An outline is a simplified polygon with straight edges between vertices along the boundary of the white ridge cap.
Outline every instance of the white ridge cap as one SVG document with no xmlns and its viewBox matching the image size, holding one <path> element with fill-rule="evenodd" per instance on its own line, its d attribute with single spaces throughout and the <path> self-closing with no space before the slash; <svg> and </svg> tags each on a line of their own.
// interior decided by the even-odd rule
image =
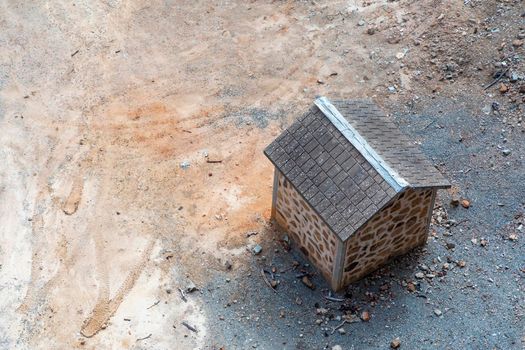
<svg viewBox="0 0 525 350">
<path fill-rule="evenodd" d="M 359 133 L 341 114 L 333 104 L 325 97 L 321 96 L 314 101 L 315 104 L 332 123 L 345 137 L 363 156 L 369 163 L 384 179 L 396 192 L 400 192 L 410 184 L 403 178 L 392 168 L 386 162 L 370 145 Z"/>
</svg>

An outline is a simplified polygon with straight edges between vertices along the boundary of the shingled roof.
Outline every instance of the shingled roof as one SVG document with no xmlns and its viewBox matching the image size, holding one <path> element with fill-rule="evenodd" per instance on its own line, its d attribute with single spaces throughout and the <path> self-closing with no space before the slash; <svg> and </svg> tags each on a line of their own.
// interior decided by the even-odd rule
<svg viewBox="0 0 525 350">
<path fill-rule="evenodd" d="M 323 97 L 316 99 L 313 106 L 270 144 L 264 151 L 268 158 L 338 236 L 345 241 L 377 212 L 407 187 L 416 188 L 446 188 L 451 186 L 421 152 L 373 102 L 367 100 L 329 101 Z"/>
</svg>

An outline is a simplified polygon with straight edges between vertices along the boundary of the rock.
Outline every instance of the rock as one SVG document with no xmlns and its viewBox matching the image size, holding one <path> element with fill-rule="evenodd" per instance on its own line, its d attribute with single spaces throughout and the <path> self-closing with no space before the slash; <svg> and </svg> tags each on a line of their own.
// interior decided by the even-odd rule
<svg viewBox="0 0 525 350">
<path fill-rule="evenodd" d="M 488 245 L 488 241 L 486 239 L 482 238 L 480 241 L 480 245 L 483 247 L 484 247 Z"/>
<path fill-rule="evenodd" d="M 466 262 L 463 260 L 458 260 L 460 261 L 456 261 L 458 262 L 456 263 L 458 267 L 463 268 L 466 266 Z"/>
<path fill-rule="evenodd" d="M 404 58 L 405 56 L 406 55 L 402 52 L 399 52 L 396 54 L 396 58 L 400 60 Z"/>
<path fill-rule="evenodd" d="M 362 19 L 360 21 L 359 19 L 358 26 L 363 26 L 367 23 Z"/>
<path fill-rule="evenodd" d="M 376 29 L 372 27 L 367 29 L 367 34 L 370 35 L 374 35 L 376 30 Z"/>
<path fill-rule="evenodd" d="M 460 200 L 459 197 L 455 196 L 452 196 L 451 200 L 450 201 L 451 206 L 456 207 L 460 204 Z"/>
<path fill-rule="evenodd" d="M 322 308 L 317 308 L 316 310 L 316 314 L 319 315 L 326 315 L 328 313 L 328 309 L 324 308 L 320 307 Z"/>
<path fill-rule="evenodd" d="M 307 286 L 309 288 L 313 290 L 317 289 L 316 288 L 315 286 L 308 277 L 309 276 L 304 276 L 301 280 L 303 284 Z"/>
<path fill-rule="evenodd" d="M 186 286 L 186 291 L 187 293 L 191 293 L 199 289 L 197 287 L 191 280 L 188 280 L 188 282 Z"/>
<path fill-rule="evenodd" d="M 499 89 L 500 93 L 504 94 L 504 93 L 508 92 L 509 89 L 508 88 L 504 83 L 501 83 L 499 87 Z"/>
<path fill-rule="evenodd" d="M 419 279 L 423 279 L 425 276 L 426 275 L 422 272 L 419 272 L 415 274 L 415 277 Z"/>
<path fill-rule="evenodd" d="M 226 261 L 224 265 L 227 270 L 231 270 L 232 268 L 232 264 L 228 261 Z"/>
<path fill-rule="evenodd" d="M 321 325 L 323 321 L 321 320 L 323 319 L 318 319 L 315 321 L 316 325 Z"/>
<path fill-rule="evenodd" d="M 439 317 L 440 316 L 442 315 L 442 311 L 438 309 L 434 309 L 434 314 Z"/>
<path fill-rule="evenodd" d="M 462 207 L 466 208 L 467 210 L 470 206 L 470 201 L 466 199 L 463 199 L 461 202 Z"/>
<path fill-rule="evenodd" d="M 344 328 L 339 328 L 338 330 L 339 334 L 343 335 L 347 333 L 346 332 Z"/>
<path fill-rule="evenodd" d="M 523 94 L 525 94 L 525 84 L 521 85 L 519 88 L 519 92 Z"/>
<path fill-rule="evenodd" d="M 511 154 L 511 150 L 507 149 L 503 149 L 502 152 L 503 155 L 506 156 L 510 155 Z"/>
<path fill-rule="evenodd" d="M 455 248 L 455 244 L 451 242 L 447 242 L 446 244 L 446 248 L 450 250 Z"/>
<path fill-rule="evenodd" d="M 516 234 L 510 234 L 508 238 L 510 239 L 508 240 L 515 241 L 518 239 L 518 238 Z"/>
<path fill-rule="evenodd" d="M 333 350 L 343 350 L 343 348 L 339 345 L 335 345 L 330 349 Z"/>
<path fill-rule="evenodd" d="M 520 76 L 514 71 L 510 73 L 509 81 L 514 83 L 518 81 L 520 78 Z"/>
<path fill-rule="evenodd" d="M 388 38 L 387 41 L 390 44 L 398 44 L 400 42 L 401 38 L 398 36 L 392 36 Z"/>
<path fill-rule="evenodd" d="M 394 86 L 390 86 L 389 85 L 388 90 L 390 93 L 394 93 L 396 92 L 396 88 Z"/>
<path fill-rule="evenodd" d="M 252 248 L 252 251 L 254 255 L 259 255 L 262 251 L 262 247 L 258 244 Z"/>
<path fill-rule="evenodd" d="M 360 317 L 362 321 L 367 322 L 370 320 L 370 315 L 368 311 L 364 311 L 362 312 Z"/>
<path fill-rule="evenodd" d="M 523 41 L 518 39 L 512 41 L 512 46 L 513 46 L 517 48 L 523 46 Z"/>
<path fill-rule="evenodd" d="M 180 168 L 185 169 L 189 168 L 190 167 L 190 163 L 188 161 L 184 161 L 180 163 Z"/>
<path fill-rule="evenodd" d="M 427 274 L 424 276 L 430 279 L 434 278 L 436 276 L 433 274 L 429 274 L 431 273 Z"/>
<path fill-rule="evenodd" d="M 392 349 L 396 349 L 400 348 L 401 343 L 400 338 L 396 338 L 391 341 L 390 346 Z"/>
<path fill-rule="evenodd" d="M 411 282 L 410 281 L 407 285 L 407 290 L 410 292 L 416 292 L 417 289 L 416 288 L 415 284 Z"/>
<path fill-rule="evenodd" d="M 343 315 L 343 319 L 348 323 L 352 323 L 359 322 L 360 320 L 360 318 L 354 314 L 348 313 Z"/>
</svg>

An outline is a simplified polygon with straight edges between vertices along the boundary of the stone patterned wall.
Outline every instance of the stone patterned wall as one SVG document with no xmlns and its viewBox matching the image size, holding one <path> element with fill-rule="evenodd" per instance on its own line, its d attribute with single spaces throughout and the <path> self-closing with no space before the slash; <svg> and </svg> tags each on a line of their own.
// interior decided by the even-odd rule
<svg viewBox="0 0 525 350">
<path fill-rule="evenodd" d="M 291 184 L 281 173 L 277 171 L 278 185 L 277 196 L 275 204 L 275 220 L 284 230 L 288 232 L 294 242 L 299 248 L 308 258 L 312 264 L 318 268 L 328 282 L 332 283 L 334 260 L 336 256 L 336 250 L 338 239 L 335 235 L 308 204 Z"/>
<path fill-rule="evenodd" d="M 340 287 L 358 280 L 379 267 L 393 257 L 403 254 L 415 247 L 424 244 L 427 238 L 427 223 L 430 212 L 433 208 L 433 189 L 419 190 L 407 189 L 351 236 L 346 243 L 346 250 L 343 275 Z"/>
</svg>

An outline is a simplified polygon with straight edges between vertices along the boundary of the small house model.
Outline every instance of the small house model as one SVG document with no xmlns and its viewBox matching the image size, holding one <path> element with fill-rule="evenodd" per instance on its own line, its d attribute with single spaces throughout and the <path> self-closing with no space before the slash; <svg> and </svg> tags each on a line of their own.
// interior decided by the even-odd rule
<svg viewBox="0 0 525 350">
<path fill-rule="evenodd" d="M 451 185 L 435 168 L 418 149 L 375 104 L 369 101 L 357 100 L 331 102 L 322 96 L 315 100 L 315 104 L 269 145 L 263 152 L 275 166 L 273 191 L 272 218 L 285 231 L 289 233 L 293 241 L 317 268 L 336 291 L 373 271 L 390 259 L 425 243 L 432 213 L 437 189 L 447 188 Z"/>
</svg>

